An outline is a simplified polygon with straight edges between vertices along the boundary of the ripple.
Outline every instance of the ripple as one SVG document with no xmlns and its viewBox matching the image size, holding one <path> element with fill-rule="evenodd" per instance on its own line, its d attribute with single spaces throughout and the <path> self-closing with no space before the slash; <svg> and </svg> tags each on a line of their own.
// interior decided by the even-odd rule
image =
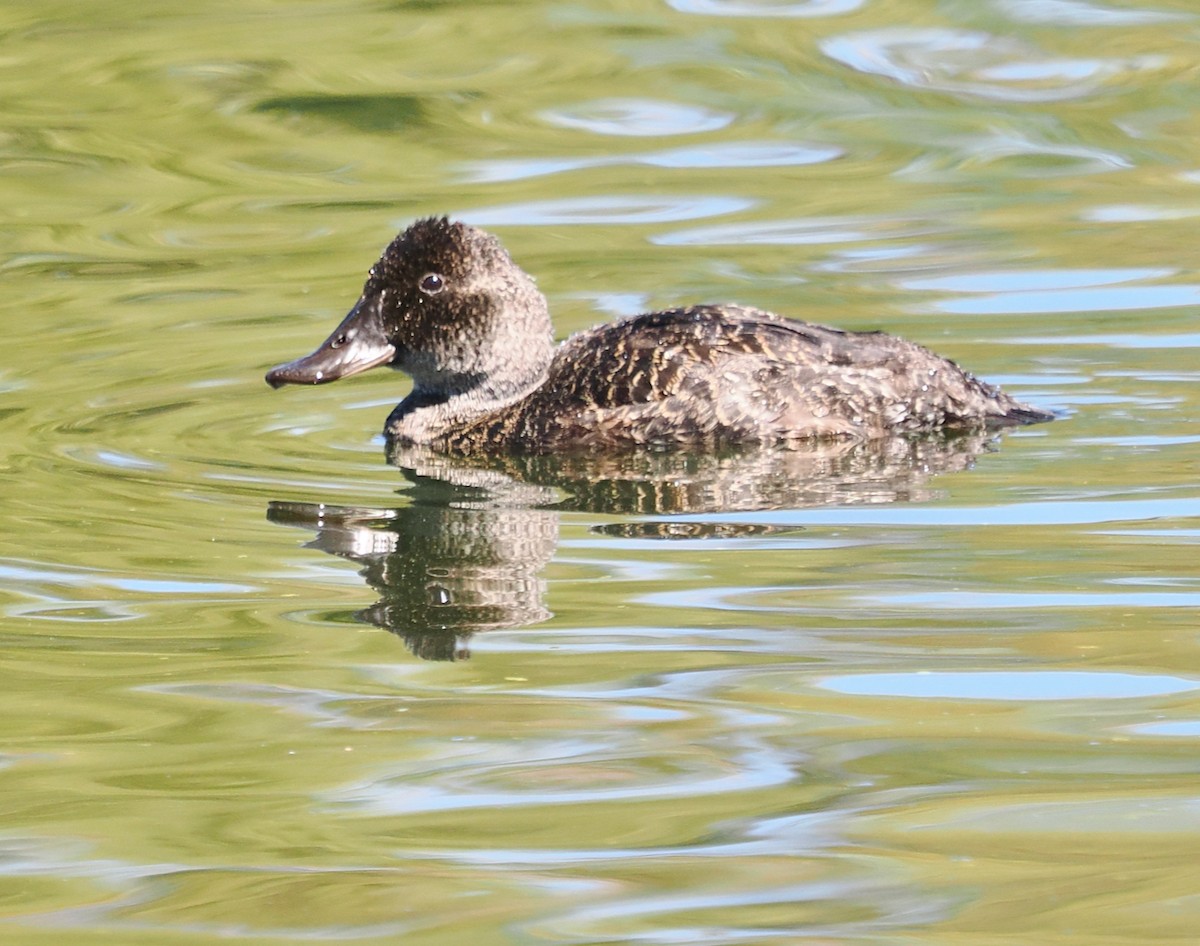
<svg viewBox="0 0 1200 946">
<path fill-rule="evenodd" d="M 978 167 L 1005 161 L 1007 171 L 1014 176 L 1041 178 L 1112 172 L 1133 167 L 1132 161 L 1118 154 L 1095 147 L 1080 144 L 1068 145 L 1040 140 L 1011 131 L 993 133 L 990 137 L 979 139 L 970 145 L 968 163 Z"/>
<path fill-rule="evenodd" d="M 963 297 L 938 301 L 932 305 L 938 311 L 960 314 L 1017 314 L 1128 310 L 1190 306 L 1200 300 L 1200 285 L 1188 284 L 1162 285 L 1126 285 L 1171 277 L 1176 271 L 1166 268 L 1113 268 L 1013 271 L 989 271 L 945 277 L 910 279 L 900 283 L 906 289 L 955 292 L 969 294 Z"/>
<path fill-rule="evenodd" d="M 1096 525 L 1118 522 L 1134 522 L 1164 519 L 1192 519 L 1200 517 L 1200 497 L 1027 502 L 1002 505 L 940 506 L 870 506 L 835 508 L 804 508 L 721 514 L 726 522 L 751 522 L 801 526 L 826 525 L 848 526 L 855 525 L 955 526 Z M 682 514 L 675 518 L 680 521 L 705 521 L 699 514 Z"/>
<path fill-rule="evenodd" d="M 1154 447 L 1187 445 L 1200 443 L 1200 435 L 1192 436 L 1135 435 L 1129 436 L 1111 436 L 1078 438 L 1075 443 L 1084 444 L 1113 445 L 1127 447 Z"/>
<path fill-rule="evenodd" d="M 837 216 L 790 219 L 781 221 L 737 223 L 675 232 L 653 237 L 650 242 L 660 245 L 709 245 L 815 245 L 915 237 L 943 231 L 947 227 L 933 222 L 883 216 Z"/>
<path fill-rule="evenodd" d="M 519 225 L 532 226 L 592 224 L 635 224 L 680 221 L 728 214 L 750 209 L 756 202 L 748 199 L 724 196 L 646 197 L 631 195 L 613 195 L 537 201 L 464 211 L 461 215 L 477 226 L 506 226 Z"/>
<path fill-rule="evenodd" d="M 566 109 L 542 112 L 541 117 L 549 123 L 560 127 L 587 131 L 604 136 L 654 137 L 694 134 L 718 130 L 730 124 L 735 117 L 732 113 L 660 100 L 638 99 L 603 99 Z"/>
<path fill-rule="evenodd" d="M 1083 221 L 1101 223 L 1133 223 L 1160 222 L 1190 219 L 1200 215 L 1200 207 L 1176 206 L 1166 207 L 1132 204 L 1117 204 L 1096 207 L 1082 213 L 1080 217 Z"/>
<path fill-rule="evenodd" d="M 639 165 L 673 169 L 783 167 L 816 164 L 841 157 L 845 152 L 836 146 L 765 142 L 735 142 L 693 146 L 649 153 L 582 158 L 550 158 L 510 159 L 470 163 L 463 168 L 468 181 L 489 183 L 522 180 L 580 170 L 627 165 Z"/>
<path fill-rule="evenodd" d="M 957 905 L 949 893 L 926 894 L 919 904 L 898 885 L 890 890 L 875 882 L 768 885 L 727 893 L 681 891 L 652 896 L 632 896 L 596 906 L 577 907 L 543 921 L 534 928 L 537 940 L 576 942 L 612 942 L 665 944 L 802 942 L 795 931 L 804 930 L 804 938 L 819 943 L 879 940 L 881 930 L 932 926 L 952 916 Z"/>
<path fill-rule="evenodd" d="M 463 168 L 463 178 L 468 182 L 491 183 L 525 180 L 619 163 L 617 159 L 607 158 L 516 158 L 467 163 Z"/>
<path fill-rule="evenodd" d="M 167 469 L 166 464 L 126 452 L 89 445 L 64 448 L 62 454 L 82 463 L 86 463 L 128 471 L 162 471 Z"/>
<path fill-rule="evenodd" d="M 1028 671 L 939 672 L 920 671 L 911 673 L 855 674 L 825 678 L 817 684 L 820 688 L 849 695 L 934 699 L 1012 701 L 1043 701 L 1146 698 L 1187 692 L 1200 689 L 1200 682 L 1172 676 L 1108 672 L 1073 671 Z"/>
<path fill-rule="evenodd" d="M 1187 16 L 1162 11 L 1115 9 L 1077 0 L 995 0 L 997 6 L 1013 18 L 1024 22 L 1068 26 L 1127 26 L 1183 20 Z"/>
<path fill-rule="evenodd" d="M 1200 606 L 1200 592 L 1050 592 L 1032 593 L 992 592 L 974 590 L 897 592 L 873 594 L 851 590 L 833 606 L 814 601 L 809 588 L 782 586 L 726 586 L 712 588 L 650 593 L 637 598 L 640 603 L 662 607 L 760 613 L 811 613 L 844 608 L 848 599 L 859 608 L 886 608 L 893 611 L 908 609 L 970 613 L 1023 610 L 1036 612 L 1057 609 L 1109 608 L 1127 610 L 1174 608 L 1193 609 Z"/>
<path fill-rule="evenodd" d="M 808 851 L 840 845 L 844 841 L 838 830 L 842 816 L 840 812 L 814 811 L 801 814 L 767 817 L 747 823 L 739 832 L 710 835 L 705 840 L 690 839 L 682 845 L 657 847 L 537 848 L 506 848 L 493 846 L 473 849 L 406 852 L 412 857 L 441 860 L 473 866 L 493 866 L 511 868 L 548 867 L 569 867 L 655 858 L 786 856 L 792 854 L 801 847 Z"/>
<path fill-rule="evenodd" d="M 681 12 L 701 15 L 735 17 L 770 17 L 807 18 L 839 15 L 855 11 L 863 6 L 867 0 L 807 0 L 800 2 L 785 0 L 778 2 L 764 2 L 760 0 L 667 0 L 668 5 Z"/>
<path fill-rule="evenodd" d="M 1050 102 L 1086 97 L 1108 83 L 1131 73 L 1163 68 L 1166 58 L 1146 56 L 1127 59 L 1061 59 L 1049 57 L 1019 41 L 980 31 L 928 28 L 894 28 L 845 34 L 824 40 L 820 47 L 827 56 L 862 73 L 880 75 L 910 87 L 1016 102 Z"/>
<path fill-rule="evenodd" d="M 283 225 L 244 223 L 212 223 L 166 229 L 150 233 L 151 239 L 164 246 L 194 250 L 229 249 L 241 250 L 250 245 L 260 248 L 271 247 L 293 248 L 299 240 L 314 240 L 327 236 L 328 230 L 322 227 L 314 228 L 303 234 L 298 234 L 293 228 Z"/>
<path fill-rule="evenodd" d="M 1200 592 L 1124 592 L 1112 593 L 1090 592 L 1061 592 L 1027 593 L 963 591 L 945 592 L 920 592 L 868 595 L 858 598 L 861 603 L 873 605 L 883 604 L 890 608 L 914 607 L 924 609 L 976 612 L 995 610 L 1044 610 L 1052 608 L 1095 608 L 1100 607 L 1122 609 L 1163 608 L 1195 608 L 1200 606 Z"/>
<path fill-rule="evenodd" d="M 1031 336 L 1011 339 L 1010 344 L 1031 345 L 1060 345 L 1099 346 L 1122 349 L 1172 349 L 1200 347 L 1200 333 L 1157 334 L 1149 335 L 1126 333 L 1110 333 L 1106 334 L 1064 336 Z M 1169 375 L 1151 375 L 1144 372 L 1137 376 L 1145 381 L 1154 377 L 1161 380 L 1195 380 L 1191 376 Z"/>
<path fill-rule="evenodd" d="M 1200 720 L 1177 720 L 1140 724 L 1124 727 L 1123 731 L 1141 735 L 1160 736 L 1172 738 L 1195 738 L 1200 737 Z"/>
<path fill-rule="evenodd" d="M 735 142 L 730 143 L 692 146 L 641 156 L 639 163 L 668 168 L 739 168 L 801 166 L 825 162 L 843 156 L 844 149 L 830 145 L 808 145 L 789 143 L 752 142 Z"/>
<path fill-rule="evenodd" d="M 1007 292 L 936 302 L 933 307 L 938 311 L 956 314 L 1040 314 L 1137 310 L 1188 307 L 1200 304 L 1200 283 L 1153 286 L 1033 292 Z M 1141 339 L 1147 347 L 1157 347 L 1163 341 L 1151 337 Z"/>
<path fill-rule="evenodd" d="M 118 942 L 170 942 L 180 938 L 211 943 L 265 939 L 284 942 L 404 941 L 413 934 L 412 907 L 396 899 L 394 884 L 378 882 L 390 872 L 400 879 L 399 867 L 365 867 L 293 860 L 281 866 L 242 859 L 231 865 L 183 863 L 162 860 L 149 863 L 99 856 L 81 841 L 32 836 L 7 836 L 0 844 L 0 863 L 5 881 L 20 882 L 29 894 L 7 912 L 6 921 L 19 929 L 28 925 L 61 933 L 63 942 L 86 942 L 99 929 L 114 931 Z M 468 876 L 455 879 L 441 878 L 439 890 L 422 894 L 435 902 L 422 904 L 444 916 L 482 888 L 478 878 Z M 61 898 L 36 898 L 41 884 L 91 880 L 92 884 L 72 883 Z M 305 903 L 307 913 L 296 914 L 295 903 Z M 376 892 L 364 898 L 364 889 Z"/>
<path fill-rule="evenodd" d="M 905 289 L 977 293 L 1014 291 L 1053 290 L 1101 286 L 1163 278 L 1173 275 L 1177 271 L 1166 268 L 1110 268 L 1106 269 L 1054 269 L 1007 271 L 987 271 L 953 276 L 907 279 L 899 284 Z"/>
<path fill-rule="evenodd" d="M 718 751 L 692 745 L 668 758 L 634 732 L 630 746 L 612 744 L 624 737 L 615 735 L 602 744 L 587 739 L 537 744 L 530 739 L 510 747 L 496 744 L 486 757 L 450 762 L 443 760 L 424 775 L 408 767 L 398 774 L 386 774 L 326 793 L 326 801 L 374 815 L 453 811 L 476 808 L 497 809 L 521 806 L 570 805 L 699 797 L 754 790 L 794 782 L 793 757 L 744 734 L 733 744 L 723 744 Z"/>
<path fill-rule="evenodd" d="M 13 562 L 8 564 L 0 563 L 0 581 L 18 583 L 24 587 L 34 584 L 75 588 L 102 587 L 139 593 L 172 595 L 187 594 L 207 595 L 214 594 L 245 594 L 260 591 L 256 587 L 238 583 L 198 581 L 180 578 L 151 579 L 119 576 L 86 569 L 75 569 L 63 566 L 40 565 Z"/>
<path fill-rule="evenodd" d="M 1154 789 L 1132 791 L 1127 797 L 1071 793 L 1064 799 L 1025 801 L 1019 797 L 1004 799 L 997 796 L 963 799 L 960 803 L 934 811 L 927 803 L 914 806 L 907 811 L 893 809 L 886 812 L 887 824 L 878 825 L 883 832 L 909 839 L 919 832 L 925 849 L 954 851 L 979 850 L 976 844 L 984 840 L 989 857 L 1007 856 L 1027 871 L 1031 852 L 1071 852 L 1071 856 L 1099 858 L 1101 862 L 1111 858 L 1104 838 L 1125 836 L 1132 846 L 1121 850 L 1136 851 L 1143 857 L 1151 857 L 1157 845 L 1179 845 L 1168 861 L 1172 874 L 1190 858 L 1200 827 L 1200 806 L 1192 793 L 1175 797 L 1168 788 L 1176 779 L 1160 777 L 1154 780 Z M 1166 901 L 1145 900 L 1147 910 L 1153 907 L 1173 914 L 1184 896 L 1173 896 Z M 1191 939 L 1195 921 L 1194 907 L 1180 914 L 1188 932 L 1177 937 L 1181 943 Z M 1129 779 L 1133 773 L 1122 768 L 1119 779 Z M 1083 941 L 1100 942 L 1104 936 L 1087 936 Z M 1177 939 L 1169 934 L 1156 940 Z"/>
<path fill-rule="evenodd" d="M 427 122 L 429 113 L 436 112 L 440 104 L 433 96 L 399 95 L 391 93 L 371 95 L 342 95 L 325 93 L 317 95 L 288 95 L 265 99 L 252 107 L 255 112 L 278 115 L 288 118 L 305 117 L 339 125 L 361 132 L 376 133 L 391 133 L 406 132 Z"/>
<path fill-rule="evenodd" d="M 81 623 L 85 624 L 122 622 L 139 620 L 143 615 L 133 609 L 104 602 L 81 602 L 73 604 L 54 605 L 41 607 L 33 606 L 13 606 L 5 610 L 7 614 L 27 619 L 45 620 L 57 623 Z"/>
<path fill-rule="evenodd" d="M 922 889 L 919 899 L 913 896 L 912 885 L 860 863 L 829 876 L 798 865 L 813 854 L 806 838 L 785 859 L 759 865 L 757 870 L 746 871 L 739 859 L 713 865 L 715 873 L 701 886 L 680 884 L 673 877 L 595 902 L 582 900 L 531 925 L 532 939 L 538 942 L 684 944 L 724 944 L 898 942 L 888 931 L 936 928 L 962 910 L 961 899 L 944 890 Z M 647 869 L 631 865 L 630 870 L 641 878 Z"/>
<path fill-rule="evenodd" d="M 185 595 L 197 599 L 249 594 L 261 589 L 240 583 L 203 581 L 184 578 L 128 576 L 94 570 L 10 559 L 0 562 L 0 588 L 18 600 L 4 607 L 3 613 L 20 618 L 84 624 L 122 622 L 141 619 L 146 615 L 135 605 L 157 597 L 173 600 Z"/>
<path fill-rule="evenodd" d="M 282 710 L 312 720 L 314 725 L 356 730 L 380 728 L 376 718 L 361 718 L 362 707 L 386 702 L 390 713 L 399 714 L 408 711 L 405 705 L 392 705 L 401 702 L 392 697 L 354 692 L 278 685 L 232 682 L 228 683 L 182 683 L 150 684 L 137 688 L 144 691 L 196 699 L 248 704 Z"/>
</svg>

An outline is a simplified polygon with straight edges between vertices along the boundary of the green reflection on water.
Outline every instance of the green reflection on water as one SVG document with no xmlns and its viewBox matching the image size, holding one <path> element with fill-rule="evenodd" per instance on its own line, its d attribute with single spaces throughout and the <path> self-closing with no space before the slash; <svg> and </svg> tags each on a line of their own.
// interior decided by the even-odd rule
<svg viewBox="0 0 1200 946">
<path fill-rule="evenodd" d="M 1150 944 L 1194 938 L 1196 592 L 1197 466 L 1194 263 L 1196 80 L 1182 36 L 1195 14 L 1187 4 L 710 3 L 57 4 L 0 9 L 5 115 L 0 145 L 6 357 L 0 359 L 0 771 L 0 915 L 5 943 L 554 942 L 1006 941 Z M 404 221 L 437 211 L 504 220 L 500 236 L 550 296 L 562 335 L 622 310 L 727 298 L 853 328 L 884 327 L 926 343 L 1068 416 L 947 462 L 930 456 L 864 491 L 778 462 L 687 468 L 652 477 L 525 476 L 521 500 L 431 493 L 386 464 L 375 436 L 406 382 L 385 374 L 316 390 L 269 392 L 261 371 L 324 335 L 354 300 L 365 268 Z M 462 543 L 431 564 L 445 574 L 418 589 L 493 610 L 418 660 L 396 636 L 370 563 L 431 565 L 418 542 L 406 560 L 366 553 L 420 537 L 473 541 L 477 567 L 519 566 L 461 575 Z M 837 692 L 822 681 L 913 680 L 1001 675 L 1029 697 Z M 267 515 L 308 504 L 374 512 L 338 531 Z M 1110 685 L 1084 700 L 1036 699 L 1053 673 Z M 1159 677 L 1181 682 L 1156 693 L 1119 685 Z"/>
</svg>

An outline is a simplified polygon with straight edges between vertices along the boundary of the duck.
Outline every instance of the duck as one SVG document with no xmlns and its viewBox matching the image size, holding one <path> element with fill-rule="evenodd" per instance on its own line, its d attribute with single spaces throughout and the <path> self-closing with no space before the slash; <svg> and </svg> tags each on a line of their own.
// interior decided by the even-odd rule
<svg viewBox="0 0 1200 946">
<path fill-rule="evenodd" d="M 847 331 L 737 304 L 691 305 L 633 316 L 593 327 L 556 343 L 547 299 L 492 233 L 443 216 L 417 220 L 392 240 L 369 272 L 359 299 L 325 341 L 310 354 L 270 369 L 265 378 L 272 387 L 329 383 L 382 365 L 409 374 L 413 387 L 387 418 L 383 436 L 390 447 L 418 446 L 449 454 L 605 452 L 640 448 L 702 450 L 835 439 L 859 440 L 962 430 L 989 430 L 1052 420 L 1054 414 L 1019 401 L 921 345 L 878 331 Z"/>
</svg>

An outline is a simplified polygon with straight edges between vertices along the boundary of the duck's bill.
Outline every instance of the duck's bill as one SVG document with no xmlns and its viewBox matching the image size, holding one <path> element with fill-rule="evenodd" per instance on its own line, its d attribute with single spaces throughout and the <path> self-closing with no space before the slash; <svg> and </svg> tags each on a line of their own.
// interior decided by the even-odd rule
<svg viewBox="0 0 1200 946">
<path fill-rule="evenodd" d="M 393 361 L 396 356 L 396 349 L 387 339 L 383 330 L 376 300 L 360 300 L 330 336 L 311 354 L 273 368 L 265 375 L 267 383 L 276 388 L 286 384 L 321 384 L 331 382 Z"/>
</svg>

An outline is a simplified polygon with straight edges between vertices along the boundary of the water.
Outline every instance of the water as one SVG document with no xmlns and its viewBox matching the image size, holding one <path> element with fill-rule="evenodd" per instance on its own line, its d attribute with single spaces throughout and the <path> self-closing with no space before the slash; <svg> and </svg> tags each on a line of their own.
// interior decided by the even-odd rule
<svg viewBox="0 0 1200 946">
<path fill-rule="evenodd" d="M 11 5 L 0 11 L 5 356 L 0 357 L 0 927 L 8 944 L 535 943 L 1141 944 L 1194 941 L 1200 909 L 1191 872 L 1200 843 L 1198 290 L 1194 230 L 1200 208 L 1194 8 L 1182 2 L 832 0 L 406 4 L 233 2 Z M 560 333 L 652 306 L 730 299 L 852 328 L 885 328 L 926 343 L 1062 418 L 991 441 L 936 440 L 900 448 L 469 467 L 411 454 L 388 466 L 377 432 L 405 383 L 383 372 L 318 389 L 269 391 L 262 371 L 321 340 L 355 298 L 363 272 L 398 227 L 442 211 L 494 229 L 550 296 Z"/>
</svg>

